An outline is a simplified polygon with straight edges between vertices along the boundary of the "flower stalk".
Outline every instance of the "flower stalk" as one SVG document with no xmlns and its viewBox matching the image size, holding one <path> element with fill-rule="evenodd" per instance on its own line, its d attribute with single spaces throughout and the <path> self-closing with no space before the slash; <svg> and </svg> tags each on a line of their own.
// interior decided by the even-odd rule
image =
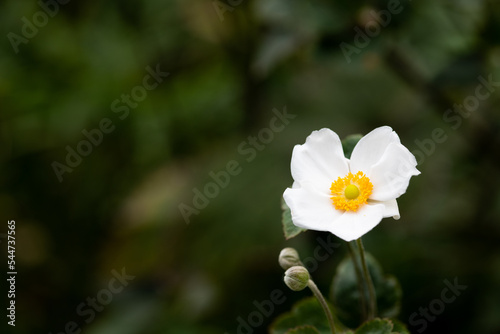
<svg viewBox="0 0 500 334">
<path fill-rule="evenodd" d="M 360 306 L 362 313 L 362 318 L 363 320 L 367 318 L 367 312 L 366 297 L 365 290 L 363 286 L 363 279 L 362 274 L 356 254 L 354 249 L 350 242 L 347 242 L 348 249 L 353 263 L 357 280 L 359 295 L 360 293 Z"/>
<path fill-rule="evenodd" d="M 324 297 L 314 282 L 310 279 L 309 279 L 308 283 L 308 287 L 310 288 L 314 295 L 317 299 L 322 307 L 325 313 L 329 323 L 331 330 L 332 334 L 336 334 L 336 331 L 333 318 L 332 313 Z"/>
<path fill-rule="evenodd" d="M 361 237 L 356 240 L 358 246 L 362 265 L 365 282 L 368 288 L 369 296 L 370 299 L 369 302 L 368 320 L 374 319 L 377 313 L 377 304 L 375 291 L 372 279 L 367 266 L 365 256 L 365 252 Z"/>
<path fill-rule="evenodd" d="M 284 282 L 292 291 L 300 291 L 308 287 L 309 287 L 320 304 L 327 318 L 332 334 L 336 334 L 334 322 L 332 313 L 324 297 L 316 285 L 311 278 L 307 268 L 305 268 L 300 260 L 298 252 L 292 248 L 285 248 L 280 252 L 279 261 L 281 267 L 287 271 L 285 271 Z"/>
</svg>

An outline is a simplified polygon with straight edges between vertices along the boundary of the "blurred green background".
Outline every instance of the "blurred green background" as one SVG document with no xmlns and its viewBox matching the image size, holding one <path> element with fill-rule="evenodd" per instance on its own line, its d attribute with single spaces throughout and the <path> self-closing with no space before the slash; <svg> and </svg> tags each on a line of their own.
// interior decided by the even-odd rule
<svg viewBox="0 0 500 334">
<path fill-rule="evenodd" d="M 296 246 L 304 258 L 312 255 L 324 233 L 308 232 L 286 242 L 281 231 L 280 195 L 292 182 L 289 166 L 293 146 L 302 143 L 311 131 L 327 126 L 343 137 L 353 133 L 366 133 L 380 125 L 390 125 L 419 160 L 420 176 L 412 179 L 407 193 L 399 200 L 401 220 L 386 219 L 364 238 L 366 248 L 377 257 L 386 271 L 400 278 L 404 293 L 400 319 L 409 325 L 409 316 L 442 295 L 445 279 L 467 285 L 467 289 L 426 327 L 425 333 L 500 333 L 500 168 L 499 140 L 500 72 L 500 3 L 494 0 L 338 1 L 317 0 L 167 1 L 44 1 L 5 1 L 0 6 L 0 26 L 4 37 L 0 53 L 0 210 L 3 222 L 0 232 L 7 233 L 7 220 L 16 220 L 16 327 L 7 329 L 13 333 L 62 333 L 80 330 L 87 334 L 177 333 L 238 334 L 238 318 L 246 319 L 256 308 L 254 301 L 268 300 L 273 289 L 283 290 L 286 300 L 251 333 L 265 333 L 273 318 L 310 293 L 287 291 L 277 259 L 281 247 Z M 241 169 L 200 211 L 189 216 L 189 225 L 181 215 L 180 204 L 193 206 L 194 193 L 213 181 L 210 172 L 219 173 L 234 159 Z M 114 129 L 94 138 L 98 145 L 59 180 L 54 170 L 54 162 L 67 165 L 68 146 L 75 151 L 85 137 L 82 132 L 99 128 L 103 119 L 109 119 Z M 334 269 L 347 252 L 343 244 L 312 275 L 326 295 Z M 256 144 L 254 154 L 241 152 L 252 147 L 251 138 L 265 132 L 276 113 L 285 110 L 295 117 L 280 131 Z M 141 89 L 148 69 L 170 73 L 154 90 Z M 122 268 L 133 278 L 117 293 L 109 294 L 109 284 Z M 109 298 L 91 318 L 87 298 Z M 480 91 L 488 98 L 474 99 L 480 76 L 491 83 Z M 472 111 L 453 112 L 453 105 L 466 102 Z M 1 246 L 6 273 L 6 236 L 2 234 Z M 357 48 L 346 58 L 340 43 Z M 119 101 L 132 93 L 138 104 Z M 383 16 L 392 5 L 398 12 Z M 436 128 L 445 133 L 432 140 Z M 414 334 L 422 327 L 408 325 Z M 360 38 L 359 31 L 373 35 Z"/>
</svg>

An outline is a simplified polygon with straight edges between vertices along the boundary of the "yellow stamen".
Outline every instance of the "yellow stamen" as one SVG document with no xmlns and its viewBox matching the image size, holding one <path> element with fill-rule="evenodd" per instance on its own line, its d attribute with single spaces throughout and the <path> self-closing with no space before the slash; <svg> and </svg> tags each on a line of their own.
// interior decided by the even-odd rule
<svg viewBox="0 0 500 334">
<path fill-rule="evenodd" d="M 350 171 L 344 178 L 339 178 L 333 182 L 330 189 L 332 196 L 331 198 L 335 207 L 337 210 L 352 211 L 358 211 L 359 207 L 367 203 L 367 201 L 373 190 L 373 186 L 368 177 L 361 171 L 353 175 Z"/>
</svg>

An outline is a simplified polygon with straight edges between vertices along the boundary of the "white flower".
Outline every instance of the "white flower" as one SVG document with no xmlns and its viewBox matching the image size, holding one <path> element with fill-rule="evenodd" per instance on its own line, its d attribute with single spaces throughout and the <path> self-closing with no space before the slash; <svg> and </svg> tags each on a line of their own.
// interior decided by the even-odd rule
<svg viewBox="0 0 500 334">
<path fill-rule="evenodd" d="M 338 135 L 331 130 L 326 128 L 313 132 L 306 140 L 305 144 L 294 146 L 291 163 L 291 173 L 294 181 L 292 188 L 286 189 L 283 195 L 285 202 L 291 208 L 292 220 L 295 225 L 302 228 L 330 232 L 346 241 L 358 239 L 377 225 L 385 217 L 400 218 L 396 199 L 406 191 L 411 176 L 421 174 L 416 168 L 417 163 L 413 154 L 401 144 L 398 136 L 388 125 L 375 129 L 360 139 L 353 151 L 350 159 L 345 158 L 341 142 Z"/>
</svg>

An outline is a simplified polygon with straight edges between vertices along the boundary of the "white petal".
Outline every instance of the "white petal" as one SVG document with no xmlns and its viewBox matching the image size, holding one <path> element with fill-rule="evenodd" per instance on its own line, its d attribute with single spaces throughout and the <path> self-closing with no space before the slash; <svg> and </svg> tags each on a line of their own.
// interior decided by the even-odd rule
<svg viewBox="0 0 500 334">
<path fill-rule="evenodd" d="M 355 213 L 350 211 L 346 212 L 330 226 L 329 231 L 340 238 L 346 241 L 351 241 L 359 238 L 371 230 L 382 220 L 384 212 L 384 206 L 381 204 L 367 204 L 359 208 Z"/>
<path fill-rule="evenodd" d="M 299 183 L 306 182 L 312 183 L 320 192 L 324 189 L 329 190 L 331 183 L 339 177 L 343 177 L 349 172 L 348 161 L 344 156 L 340 139 L 336 133 L 329 129 L 324 128 L 318 131 L 315 131 L 307 137 L 305 144 L 295 146 L 292 154 L 291 167 L 292 178 Z"/>
<path fill-rule="evenodd" d="M 353 150 L 351 157 L 350 164 L 351 172 L 354 174 L 360 171 L 364 172 L 366 174 L 372 166 L 378 162 L 386 150 L 390 143 L 400 143 L 398 135 L 388 126 L 384 126 L 375 129 L 363 137 L 362 137 Z"/>
<path fill-rule="evenodd" d="M 396 220 L 400 220 L 400 216 L 398 206 L 396 199 L 392 199 L 394 200 L 384 201 L 384 202 L 368 200 L 370 201 L 367 203 L 374 204 L 380 204 L 384 205 L 384 209 L 383 216 L 384 218 L 391 217 Z"/>
<path fill-rule="evenodd" d="M 397 198 L 405 192 L 409 184 L 410 177 L 421 173 L 415 168 L 417 164 L 416 159 L 412 153 L 407 148 L 400 144 L 390 143 L 388 147 L 378 163 L 371 168 L 367 175 L 370 179 L 373 185 L 373 191 L 369 199 L 373 200 L 384 201 L 392 200 Z"/>
<path fill-rule="evenodd" d="M 295 181 L 294 186 L 295 187 L 286 189 L 283 195 L 286 204 L 290 207 L 293 223 L 297 226 L 303 228 L 321 231 L 328 231 L 330 226 L 343 214 L 343 211 L 336 210 L 330 198 L 332 195 L 327 192 L 319 192 L 312 184 L 304 183 L 299 184 Z"/>
</svg>

